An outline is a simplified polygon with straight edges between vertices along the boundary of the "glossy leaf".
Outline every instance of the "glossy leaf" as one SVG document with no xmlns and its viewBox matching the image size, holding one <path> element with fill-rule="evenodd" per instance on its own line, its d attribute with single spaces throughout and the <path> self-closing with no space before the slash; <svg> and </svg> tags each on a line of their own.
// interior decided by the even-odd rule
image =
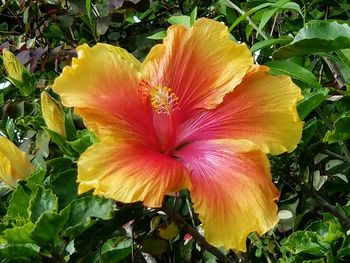
<svg viewBox="0 0 350 263">
<path fill-rule="evenodd" d="M 299 103 L 297 107 L 300 118 L 303 120 L 316 108 L 324 101 L 328 93 L 328 89 L 320 89 L 315 92 L 304 94 L 304 99 L 300 102 Z"/>
<path fill-rule="evenodd" d="M 58 243 L 59 239 L 59 234 L 62 230 L 63 227 L 67 220 L 69 215 L 68 211 L 59 214 L 55 212 L 51 211 L 46 211 L 39 219 L 36 223 L 31 234 L 31 238 L 38 244 L 43 247 L 52 247 Z"/>
<path fill-rule="evenodd" d="M 27 220 L 29 216 L 28 210 L 30 199 L 30 198 L 21 185 L 18 185 L 16 189 L 12 194 L 11 201 L 10 199 L 9 205 L 6 216 L 5 215 L 5 220 L 8 220 L 20 217 L 25 220 Z"/>
<path fill-rule="evenodd" d="M 283 37 L 281 38 L 273 39 L 269 39 L 258 42 L 254 44 L 251 48 L 251 52 L 253 53 L 259 50 L 264 48 L 273 46 L 279 44 L 285 44 L 289 43 L 294 39 L 290 37 Z"/>
<path fill-rule="evenodd" d="M 65 225 L 65 235 L 75 236 L 91 226 L 94 223 L 93 218 L 97 218 L 105 220 L 111 219 L 116 209 L 113 201 L 109 200 L 96 196 L 89 196 L 81 198 L 74 201 L 62 211 L 69 210 L 69 216 Z"/>
<path fill-rule="evenodd" d="M 281 61 L 273 60 L 275 61 L 270 61 L 264 64 L 270 68 L 270 73 L 273 75 L 287 75 L 294 79 L 301 81 L 313 88 L 320 89 L 321 87 L 315 76 L 312 72 L 305 68 L 293 62 L 289 61 L 285 61 L 279 60 Z"/>
<path fill-rule="evenodd" d="M 350 128 L 349 130 L 350 124 L 350 117 L 349 115 L 345 115 L 340 117 L 334 122 L 334 130 L 330 131 L 327 132 L 324 138 L 324 141 L 330 143 L 340 142 L 345 140 L 350 139 Z"/>
<path fill-rule="evenodd" d="M 305 25 L 298 33 L 295 37 L 292 43 L 289 44 L 278 49 L 272 56 L 276 59 L 280 59 L 295 56 L 302 56 L 320 52 L 325 51 L 333 51 L 337 50 L 350 48 L 350 27 L 345 23 L 340 25 L 338 22 L 320 21 L 312 21 Z"/>
<path fill-rule="evenodd" d="M 46 212 L 47 211 L 53 211 L 53 212 L 57 211 L 58 207 L 57 201 L 57 196 L 55 196 L 51 190 L 44 189 L 43 187 L 38 187 L 38 188 L 35 194 L 31 197 L 29 207 L 30 214 L 30 218 L 32 222 L 36 222 L 42 214 Z"/>
</svg>

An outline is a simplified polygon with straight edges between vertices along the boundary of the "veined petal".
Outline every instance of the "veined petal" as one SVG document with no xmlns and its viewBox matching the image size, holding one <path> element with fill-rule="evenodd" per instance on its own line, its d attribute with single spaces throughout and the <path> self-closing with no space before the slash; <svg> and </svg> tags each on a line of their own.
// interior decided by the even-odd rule
<svg viewBox="0 0 350 263">
<path fill-rule="evenodd" d="M 268 159 L 254 143 L 243 140 L 210 140 L 212 141 L 193 142 L 176 153 L 187 165 L 192 170 L 190 191 L 195 210 L 202 222 L 207 241 L 217 247 L 223 246 L 227 249 L 235 249 L 241 251 L 246 251 L 246 241 L 248 234 L 254 231 L 261 235 L 273 227 L 278 222 L 276 201 L 280 195 L 271 180 L 271 178 Z"/>
<path fill-rule="evenodd" d="M 98 44 L 91 48 L 84 44 L 77 48 L 78 54 L 78 58 L 73 58 L 72 65 L 64 68 L 62 74 L 56 79 L 52 89 L 61 96 L 63 105 L 70 107 L 75 107 L 75 112 L 82 116 L 87 127 L 99 135 L 110 135 L 122 137 L 139 137 L 145 134 L 152 133 L 152 124 L 151 107 L 141 99 L 141 94 L 138 93 L 139 73 L 140 62 L 130 54 L 126 50 L 106 44 Z"/>
<path fill-rule="evenodd" d="M 219 105 L 216 109 L 209 111 L 203 111 L 193 118 L 184 123 L 179 129 L 178 143 L 185 141 L 216 139 L 246 139 L 254 142 L 266 153 L 276 154 L 293 151 L 301 138 L 302 128 L 303 123 L 299 118 L 296 108 L 296 103 L 302 98 L 300 89 L 286 76 L 272 76 L 268 74 L 268 68 L 263 66 L 254 66 L 251 70 L 244 78 L 241 84 L 232 92 L 225 97 L 223 103 Z"/>
<path fill-rule="evenodd" d="M 30 175 L 34 168 L 29 159 L 27 154 L 15 146 L 11 141 L 4 137 L 0 135 L 0 179 L 9 185 L 10 187 L 15 188 L 17 180 L 22 179 L 26 179 Z"/>
<path fill-rule="evenodd" d="M 82 193 L 94 188 L 94 194 L 100 195 L 125 203 L 141 201 L 148 207 L 161 207 L 163 198 L 166 193 L 178 191 L 189 186 L 189 177 L 186 169 L 180 161 L 142 146 L 119 141 L 112 139 L 105 138 L 101 142 L 92 146 L 85 151 L 78 162 L 78 172 L 79 192 Z"/>
<path fill-rule="evenodd" d="M 188 114 L 191 109 L 202 108 L 210 109 L 216 107 L 222 100 L 226 93 L 232 91 L 241 81 L 252 62 L 252 58 L 250 52 L 245 44 L 238 44 L 230 40 L 227 28 L 221 23 L 211 20 L 202 18 L 196 21 L 193 27 L 188 29 L 181 25 L 171 26 L 167 32 L 167 36 L 162 44 L 154 46 L 144 61 L 142 69 L 143 78 L 152 85 L 159 85 L 171 88 L 179 99 L 178 103 L 178 107 L 180 111 Z"/>
</svg>

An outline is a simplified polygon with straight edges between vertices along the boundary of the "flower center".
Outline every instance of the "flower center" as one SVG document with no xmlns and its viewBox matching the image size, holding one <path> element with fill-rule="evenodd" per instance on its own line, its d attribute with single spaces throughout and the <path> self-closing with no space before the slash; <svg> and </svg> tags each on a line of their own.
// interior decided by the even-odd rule
<svg viewBox="0 0 350 263">
<path fill-rule="evenodd" d="M 171 88 L 164 86 L 160 85 L 152 86 L 147 82 L 143 81 L 141 81 L 139 85 L 139 91 L 142 92 L 143 96 L 145 97 L 149 97 L 152 107 L 155 111 L 156 113 L 161 114 L 165 114 L 169 115 L 177 109 L 178 102 L 178 98 Z"/>
<path fill-rule="evenodd" d="M 157 138 L 160 148 L 160 152 L 164 153 L 169 154 L 173 151 L 176 137 L 176 126 L 174 122 L 174 115 L 172 114 L 178 107 L 178 98 L 171 88 L 165 86 L 159 85 L 152 86 L 146 81 L 142 80 L 138 86 L 138 91 L 146 103 L 150 103 L 154 113 L 153 116 L 153 123 L 155 134 Z"/>
</svg>

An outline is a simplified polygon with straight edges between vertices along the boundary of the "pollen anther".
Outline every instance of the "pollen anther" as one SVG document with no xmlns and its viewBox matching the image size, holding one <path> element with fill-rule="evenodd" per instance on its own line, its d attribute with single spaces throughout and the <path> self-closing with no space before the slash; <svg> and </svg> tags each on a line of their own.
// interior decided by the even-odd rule
<svg viewBox="0 0 350 263">
<path fill-rule="evenodd" d="M 178 100 L 179 100 L 175 93 L 173 92 L 171 88 L 164 86 L 160 85 L 152 86 L 147 82 L 143 80 L 139 83 L 138 90 L 144 99 L 148 99 L 149 97 L 149 100 L 153 109 L 154 109 L 156 113 L 160 114 L 162 113 L 170 115 L 173 111 L 177 109 Z"/>
<path fill-rule="evenodd" d="M 178 98 L 171 88 L 165 87 L 167 86 L 155 85 L 150 91 L 150 100 L 151 104 L 155 111 L 159 114 L 164 113 L 170 115 L 177 107 L 178 102 Z"/>
</svg>

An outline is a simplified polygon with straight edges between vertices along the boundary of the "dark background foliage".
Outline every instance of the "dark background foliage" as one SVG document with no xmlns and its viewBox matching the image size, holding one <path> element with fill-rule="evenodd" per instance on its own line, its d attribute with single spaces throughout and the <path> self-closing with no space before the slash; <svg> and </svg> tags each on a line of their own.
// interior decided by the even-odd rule
<svg viewBox="0 0 350 263">
<path fill-rule="evenodd" d="M 350 80 L 350 30 L 349 23 L 350 5 L 346 0 L 334 1 L 325 0 L 231 1 L 166 0 L 162 1 L 136 0 L 72 0 L 12 1 L 2 0 L 0 8 L 0 49 L 6 48 L 12 51 L 27 69 L 23 83 L 17 83 L 9 79 L 0 59 L 0 132 L 30 154 L 37 169 L 27 181 L 22 181 L 15 191 L 10 191 L 3 185 L 0 189 L 0 262 L 215 262 L 217 256 L 219 261 L 252 262 L 349 262 L 350 258 L 350 210 L 349 201 L 350 151 L 350 101 L 348 84 Z M 156 209 L 146 209 L 139 204 L 119 204 L 87 193 L 78 197 L 76 183 L 76 160 L 83 151 L 94 142 L 94 136 L 86 130 L 80 118 L 65 108 L 67 140 L 44 127 L 39 98 L 42 90 L 48 90 L 53 81 L 76 54 L 75 47 L 83 43 L 91 45 L 100 42 L 121 46 L 142 60 L 153 45 L 161 41 L 168 26 L 172 24 L 191 25 L 196 17 L 207 17 L 223 22 L 228 26 L 233 41 L 246 42 L 258 63 L 269 65 L 271 74 L 289 75 L 302 90 L 305 99 L 298 104 L 299 115 L 305 121 L 302 141 L 293 153 L 270 157 L 274 181 L 281 192 L 279 207 L 280 220 L 276 228 L 261 237 L 253 233 L 249 236 L 247 253 L 223 252 L 212 251 L 206 244 L 187 235 L 199 222 L 192 210 L 187 192 L 182 192 L 179 197 L 167 197 L 166 206 L 174 208 L 177 214 L 166 214 Z M 188 227 L 178 229 L 175 224 L 182 218 Z"/>
</svg>

